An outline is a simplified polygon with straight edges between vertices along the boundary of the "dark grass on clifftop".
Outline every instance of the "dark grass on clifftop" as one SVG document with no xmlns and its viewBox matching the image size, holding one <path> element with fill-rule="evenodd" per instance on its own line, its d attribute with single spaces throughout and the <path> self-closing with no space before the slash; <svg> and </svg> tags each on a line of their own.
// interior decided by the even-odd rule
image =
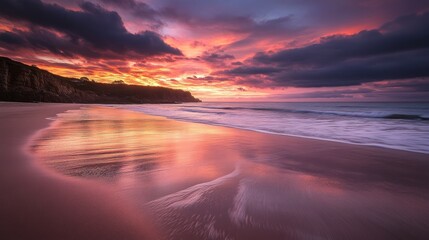
<svg viewBox="0 0 429 240">
<path fill-rule="evenodd" d="M 79 79 L 62 77 L 41 69 L 35 66 L 29 66 L 4 57 L 0 57 L 0 101 L 29 102 L 44 102 L 67 103 L 121 103 L 128 104 L 151 103 L 199 102 L 200 100 L 192 96 L 190 92 L 177 89 L 173 89 L 162 87 L 144 86 L 121 84 L 108 84 L 91 81 L 86 78 Z"/>
</svg>

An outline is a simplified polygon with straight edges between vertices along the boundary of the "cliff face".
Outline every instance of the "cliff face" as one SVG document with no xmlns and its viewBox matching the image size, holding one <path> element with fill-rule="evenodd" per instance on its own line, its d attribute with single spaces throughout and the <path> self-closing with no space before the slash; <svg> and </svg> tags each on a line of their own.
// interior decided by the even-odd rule
<svg viewBox="0 0 429 240">
<path fill-rule="evenodd" d="M 196 102 L 200 101 L 192 96 L 190 92 L 168 88 L 118 84 L 105 84 L 58 76 L 36 67 L 29 66 L 0 56 L 0 101 L 40 102 L 89 103 L 128 103 L 132 104 L 145 103 L 163 103 L 186 102 Z"/>
</svg>

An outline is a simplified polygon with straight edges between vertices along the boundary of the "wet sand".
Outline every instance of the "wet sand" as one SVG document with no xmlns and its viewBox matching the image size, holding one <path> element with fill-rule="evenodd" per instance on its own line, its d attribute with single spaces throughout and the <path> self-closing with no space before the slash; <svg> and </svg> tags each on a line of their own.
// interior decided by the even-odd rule
<svg viewBox="0 0 429 240">
<path fill-rule="evenodd" d="M 81 105 L 61 104 L 0 103 L 0 165 L 0 239 L 139 239 L 154 238 L 152 226 L 144 217 L 122 198 L 109 188 L 95 183 L 65 176 L 43 168 L 25 150 L 30 136 L 37 135 L 37 131 L 48 126 L 50 122 L 47 118 L 70 109 L 78 109 Z"/>
<path fill-rule="evenodd" d="M 40 165 L 72 179 L 82 185 L 98 183 L 130 201 L 130 205 L 151 216 L 166 237 L 172 239 L 427 239 L 429 235 L 429 155 L 375 147 L 266 134 L 242 130 L 176 121 L 129 111 L 103 107 L 88 107 L 83 109 L 61 114 L 51 127 L 42 131 L 32 143 L 31 150 Z"/>
</svg>

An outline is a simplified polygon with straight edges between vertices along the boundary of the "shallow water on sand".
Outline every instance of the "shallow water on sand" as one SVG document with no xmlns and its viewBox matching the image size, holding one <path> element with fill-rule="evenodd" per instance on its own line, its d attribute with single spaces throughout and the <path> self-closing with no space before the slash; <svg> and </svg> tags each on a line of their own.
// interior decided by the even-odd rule
<svg viewBox="0 0 429 240">
<path fill-rule="evenodd" d="M 168 239 L 426 239 L 429 235 L 429 165 L 426 154 L 414 154 L 400 151 L 271 135 L 192 123 L 179 122 L 129 111 L 102 107 L 90 107 L 61 114 L 33 145 L 32 150 L 44 165 L 66 175 L 91 179 L 110 186 L 131 199 L 145 211 L 151 212 Z"/>
</svg>

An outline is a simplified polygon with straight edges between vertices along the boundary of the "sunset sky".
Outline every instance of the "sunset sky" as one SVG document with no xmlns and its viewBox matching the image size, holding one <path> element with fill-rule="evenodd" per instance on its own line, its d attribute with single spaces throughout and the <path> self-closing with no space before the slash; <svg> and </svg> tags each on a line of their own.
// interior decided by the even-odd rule
<svg viewBox="0 0 429 240">
<path fill-rule="evenodd" d="M 101 82 L 123 80 L 129 84 L 163 86 L 188 90 L 204 101 L 429 101 L 429 1 L 423 0 L 234 0 L 223 1 L 207 0 L 87 0 L 0 0 L 0 55 L 68 77 L 86 77 Z"/>
</svg>

